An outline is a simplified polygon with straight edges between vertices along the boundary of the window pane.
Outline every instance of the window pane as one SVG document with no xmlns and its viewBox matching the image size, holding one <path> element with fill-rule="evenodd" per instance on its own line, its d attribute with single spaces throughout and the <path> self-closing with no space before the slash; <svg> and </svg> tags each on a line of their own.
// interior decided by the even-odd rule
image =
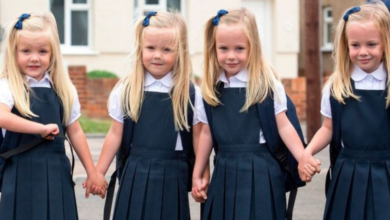
<svg viewBox="0 0 390 220">
<path fill-rule="evenodd" d="M 87 46 L 88 44 L 88 11 L 72 11 L 71 14 L 71 45 L 76 45 Z"/>
<path fill-rule="evenodd" d="M 167 0 L 167 8 L 170 9 L 174 9 L 180 12 L 181 6 L 181 0 Z"/>
<path fill-rule="evenodd" d="M 327 43 L 333 43 L 332 28 L 332 23 L 327 23 Z"/>
<path fill-rule="evenodd" d="M 87 2 L 87 0 L 73 0 L 73 3 L 76 4 L 86 4 Z"/>
<path fill-rule="evenodd" d="M 327 16 L 328 18 L 332 18 L 332 10 L 327 10 Z"/>
<path fill-rule="evenodd" d="M 58 29 L 58 32 L 61 44 L 64 44 L 65 23 L 64 16 L 65 9 L 64 8 L 64 0 L 51 0 L 50 3 L 51 10 L 53 14 L 55 17 Z"/>
<path fill-rule="evenodd" d="M 146 4 L 159 4 L 159 0 L 146 0 L 145 3 Z"/>
</svg>

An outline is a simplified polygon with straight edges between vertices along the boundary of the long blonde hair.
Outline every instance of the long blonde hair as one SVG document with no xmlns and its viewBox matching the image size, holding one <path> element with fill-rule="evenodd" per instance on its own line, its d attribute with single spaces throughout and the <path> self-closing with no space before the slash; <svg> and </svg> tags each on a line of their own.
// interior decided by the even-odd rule
<svg viewBox="0 0 390 220">
<path fill-rule="evenodd" d="M 66 72 L 63 64 L 57 27 L 55 19 L 51 11 L 43 14 L 30 14 L 31 16 L 22 21 L 22 29 L 17 29 L 13 27 L 19 19 L 14 20 L 8 27 L 6 45 L 4 56 L 4 60 L 0 78 L 7 78 L 13 97 L 15 103 L 15 107 L 23 117 L 40 117 L 30 110 L 30 93 L 32 92 L 28 84 L 25 76 L 18 67 L 17 60 L 17 48 L 20 35 L 27 35 L 33 33 L 41 33 L 48 37 L 52 49 L 48 71 L 53 83 L 53 88 L 57 94 L 61 101 L 64 111 L 63 120 L 62 122 L 65 126 L 69 120 L 74 99 L 74 87 L 70 80 L 68 73 Z"/>
<path fill-rule="evenodd" d="M 347 21 L 340 19 L 339 23 L 338 23 L 335 36 L 333 56 L 335 64 L 335 68 L 327 83 L 330 84 L 331 95 L 341 103 L 345 104 L 344 99 L 351 97 L 359 100 L 359 97 L 353 93 L 351 82 L 351 75 L 354 65 L 349 56 L 348 41 L 347 31 L 349 27 L 349 23 L 354 22 L 364 23 L 365 22 L 372 21 L 379 31 L 380 33 L 384 48 L 383 62 L 387 72 L 387 88 L 390 84 L 390 15 L 386 6 L 380 1 L 373 1 L 369 3 L 365 3 L 360 6 L 360 11 L 350 14 Z M 390 90 L 388 90 L 386 100 L 386 107 L 388 107 L 390 102 Z"/>
<path fill-rule="evenodd" d="M 277 76 L 275 72 L 267 62 L 263 55 L 255 17 L 250 11 L 245 8 L 238 8 L 240 9 L 229 10 L 227 14 L 220 17 L 219 24 L 234 25 L 240 25 L 248 40 L 249 46 L 249 51 L 248 62 L 246 66 L 248 70 L 249 76 L 248 84 L 246 92 L 246 101 L 241 111 L 245 111 L 252 105 L 264 101 L 270 92 L 273 92 L 277 96 L 276 84 Z M 204 77 L 201 85 L 203 97 L 207 103 L 213 106 L 218 106 L 220 102 L 217 96 L 217 92 L 216 85 L 222 70 L 218 63 L 216 49 L 216 31 L 218 27 L 213 25 L 212 21 L 214 16 L 207 21 L 205 30 L 204 43 L 204 52 L 205 66 Z"/>
<path fill-rule="evenodd" d="M 187 114 L 188 110 L 188 105 L 193 106 L 189 97 L 190 82 L 193 77 L 192 69 L 189 52 L 187 28 L 183 18 L 176 12 L 168 12 L 160 11 L 155 16 L 151 16 L 149 25 L 145 27 L 142 24 L 143 18 L 136 22 L 134 31 L 135 35 L 134 44 L 134 50 L 131 55 L 131 70 L 127 77 L 120 81 L 118 85 L 123 84 L 123 88 L 121 96 L 122 106 L 124 111 L 125 117 L 130 117 L 133 121 L 137 122 L 140 114 L 144 97 L 144 67 L 142 61 L 142 48 L 145 31 L 148 27 L 161 28 L 172 28 L 173 39 L 175 42 L 175 50 L 177 51 L 175 63 L 172 70 L 173 84 L 170 94 L 173 104 L 174 120 L 176 129 L 182 130 L 184 129 L 189 130 Z"/>
</svg>

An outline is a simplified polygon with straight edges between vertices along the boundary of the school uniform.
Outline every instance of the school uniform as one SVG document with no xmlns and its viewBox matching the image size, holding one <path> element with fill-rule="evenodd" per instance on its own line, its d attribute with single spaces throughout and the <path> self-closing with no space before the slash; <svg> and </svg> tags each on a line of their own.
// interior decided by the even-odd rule
<svg viewBox="0 0 390 220">
<path fill-rule="evenodd" d="M 119 220 L 163 219 L 168 220 L 181 220 L 190 219 L 188 195 L 188 166 L 185 153 L 183 149 L 183 144 L 190 144 L 192 147 L 192 137 L 187 140 L 182 140 L 179 132 L 175 130 L 172 103 L 169 92 L 173 84 L 171 72 L 159 80 L 153 78 L 151 74 L 147 72 L 145 73 L 144 94 L 144 99 L 142 104 L 141 113 L 137 123 L 134 122 L 132 143 L 129 157 L 124 165 L 124 170 L 120 182 L 113 218 Z M 118 122 L 123 123 L 123 113 L 121 99 L 122 84 L 110 94 L 109 111 L 109 115 Z M 191 121 L 193 125 L 199 123 L 201 116 L 196 113 L 198 108 L 202 108 L 202 100 L 200 91 L 196 87 L 195 102 L 194 104 L 195 108 L 194 116 Z M 128 131 L 124 130 L 122 135 L 129 135 Z"/>
<path fill-rule="evenodd" d="M 333 169 L 332 177 L 327 194 L 327 198 L 324 216 L 325 219 L 390 219 L 390 188 L 390 116 L 389 111 L 386 107 L 385 98 L 387 95 L 387 90 L 386 86 L 387 72 L 382 63 L 377 70 L 370 74 L 366 73 L 356 65 L 351 74 L 351 81 L 354 94 L 360 97 L 360 101 L 352 98 L 345 99 L 346 104 L 342 106 L 341 119 L 341 131 L 342 147 Z M 332 113 L 330 110 L 330 93 L 329 87 L 324 90 L 321 110 L 322 114 L 328 118 L 332 118 Z"/>
<path fill-rule="evenodd" d="M 219 97 L 221 104 L 212 108 L 212 122 L 210 127 L 214 138 L 218 146 L 218 152 L 216 155 L 215 166 L 209 188 L 203 216 L 203 219 L 221 220 L 222 219 L 270 219 L 285 219 L 286 213 L 285 189 L 282 169 L 275 157 L 272 155 L 267 146 L 260 123 L 259 115 L 255 105 L 251 106 L 246 112 L 239 112 L 244 105 L 246 94 L 246 88 L 248 80 L 248 72 L 244 69 L 230 79 L 230 84 L 223 71 L 219 80 L 225 85 L 220 91 Z M 274 106 L 275 115 L 287 110 L 286 97 L 283 87 L 281 83 L 277 83 L 277 92 L 279 99 L 275 99 Z"/>
<path fill-rule="evenodd" d="M 71 168 L 69 160 L 66 155 L 65 150 L 64 139 L 57 137 L 52 141 L 47 140 L 27 151 L 12 157 L 6 161 L 3 170 L 4 174 L 3 178 L 2 191 L 0 205 L 0 220 L 46 220 L 50 219 L 63 220 L 76 220 L 78 217 L 72 178 L 71 177 Z M 51 87 L 51 81 L 50 76 L 46 73 L 43 79 L 39 82 L 32 78 L 27 77 L 27 81 L 31 88 L 30 103 L 32 112 L 40 117 L 33 117 L 29 120 L 44 124 L 53 123 L 57 124 L 60 130 L 60 133 L 64 134 L 65 128 L 62 124 L 62 117 L 63 113 L 62 106 L 58 97 L 55 92 Z M 40 137 L 40 135 L 26 134 L 2 130 L 2 135 L 5 135 L 1 148 L 3 152 Z M 7 79 L 0 79 L 0 103 L 8 105 L 14 114 L 20 115 L 14 106 L 14 103 Z M 75 90 L 75 99 L 69 124 L 73 123 L 80 115 L 80 106 L 78 102 L 77 94 Z"/>
</svg>

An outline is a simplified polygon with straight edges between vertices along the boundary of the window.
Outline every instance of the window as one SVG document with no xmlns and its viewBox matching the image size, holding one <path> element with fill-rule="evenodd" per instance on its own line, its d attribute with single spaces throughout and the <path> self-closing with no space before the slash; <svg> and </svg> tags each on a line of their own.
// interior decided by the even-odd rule
<svg viewBox="0 0 390 220">
<path fill-rule="evenodd" d="M 168 9 L 180 11 L 183 16 L 183 10 L 185 7 L 185 0 L 135 0 L 134 3 L 134 8 L 135 10 L 134 17 L 136 20 L 139 16 L 143 16 L 147 14 L 148 12 L 153 11 L 167 11 Z"/>
<path fill-rule="evenodd" d="M 333 18 L 332 11 L 331 7 L 325 7 L 323 10 L 323 49 L 328 49 L 332 50 L 333 46 L 333 34 L 332 36 Z"/>
<path fill-rule="evenodd" d="M 83 50 L 89 50 L 91 43 L 91 9 L 90 0 L 50 0 L 50 7 L 56 19 L 57 23 L 61 46 L 64 51 L 75 51 L 79 52 Z"/>
</svg>

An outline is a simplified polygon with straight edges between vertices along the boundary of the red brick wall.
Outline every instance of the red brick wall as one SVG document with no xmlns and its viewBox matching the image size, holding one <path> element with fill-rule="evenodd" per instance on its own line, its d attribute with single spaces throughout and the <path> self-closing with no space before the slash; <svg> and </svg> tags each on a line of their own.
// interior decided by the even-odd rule
<svg viewBox="0 0 390 220">
<path fill-rule="evenodd" d="M 289 96 L 293 102 L 295 104 L 298 117 L 301 120 L 306 120 L 306 78 L 304 77 L 297 77 L 299 78 L 289 79 L 282 79 L 282 82 L 284 86 L 286 92 Z"/>
<path fill-rule="evenodd" d="M 72 82 L 75 86 L 78 92 L 79 99 L 81 106 L 81 110 L 85 110 L 87 105 L 87 84 L 86 67 L 84 66 L 69 66 L 68 69 L 70 78 Z"/>
<path fill-rule="evenodd" d="M 110 93 L 112 89 L 115 85 L 119 79 L 109 78 L 100 78 L 88 79 L 87 77 L 86 66 L 70 66 L 68 69 L 71 80 L 77 89 L 82 111 L 86 116 L 93 118 L 108 118 L 107 101 Z"/>
<path fill-rule="evenodd" d="M 95 118 L 108 118 L 107 101 L 109 97 L 111 91 L 118 81 L 118 79 L 112 78 L 97 78 L 95 79 L 88 79 L 87 82 L 87 87 L 88 95 L 86 112 L 88 117 Z"/>
</svg>

